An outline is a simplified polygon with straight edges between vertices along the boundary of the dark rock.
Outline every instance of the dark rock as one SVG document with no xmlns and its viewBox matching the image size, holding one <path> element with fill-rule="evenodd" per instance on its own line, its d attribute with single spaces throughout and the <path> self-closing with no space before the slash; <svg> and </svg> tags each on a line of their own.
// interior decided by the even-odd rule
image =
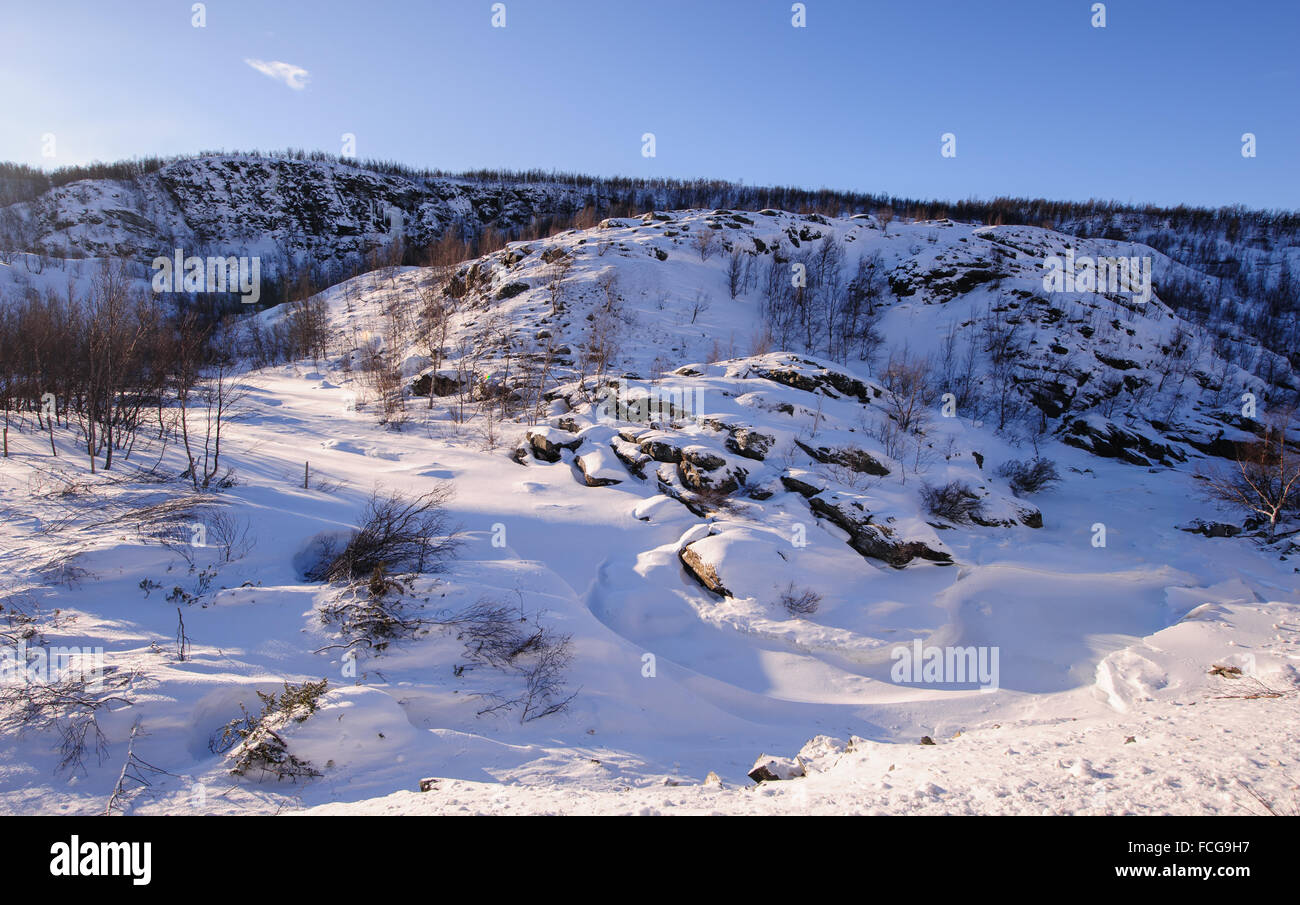
<svg viewBox="0 0 1300 905">
<path fill-rule="evenodd" d="M 495 294 L 495 300 L 500 301 L 507 300 L 516 296 L 526 291 L 530 288 L 526 282 L 516 281 L 505 285 Z"/>
<path fill-rule="evenodd" d="M 689 448 L 681 451 L 682 461 L 705 471 L 713 471 L 721 468 L 726 464 L 726 460 L 722 457 L 697 448 Z"/>
<path fill-rule="evenodd" d="M 890 470 L 864 450 L 848 447 L 833 448 L 823 447 L 813 448 L 796 439 L 796 445 L 815 460 L 824 464 L 836 464 L 850 469 L 855 472 L 879 476 L 888 476 Z"/>
<path fill-rule="evenodd" d="M 739 455 L 755 460 L 762 461 L 766 456 L 771 447 L 775 442 L 775 437 L 747 428 L 737 428 L 725 442 L 726 448 Z"/>
<path fill-rule="evenodd" d="M 747 774 L 752 779 L 757 783 L 789 780 L 804 776 L 805 772 L 803 765 L 796 760 L 762 755 Z"/>
<path fill-rule="evenodd" d="M 722 583 L 714 566 L 706 561 L 696 552 L 692 549 L 693 545 L 688 545 L 679 552 L 679 557 L 687 570 L 700 584 L 708 590 L 723 597 L 729 597 L 733 595 Z"/>
<path fill-rule="evenodd" d="M 812 498 L 824 488 L 817 487 L 791 475 L 783 474 L 780 480 L 787 490 L 798 493 L 806 498 Z"/>
<path fill-rule="evenodd" d="M 1140 365 L 1136 361 L 1110 356 L 1098 351 L 1094 351 L 1094 356 L 1103 363 L 1117 370 L 1132 370 L 1139 369 Z"/>
<path fill-rule="evenodd" d="M 1106 422 L 1104 426 L 1098 426 L 1080 418 L 1072 418 L 1065 424 L 1063 441 L 1067 444 L 1105 458 L 1114 458 L 1140 466 L 1149 466 L 1154 462 L 1171 467 L 1174 461 L 1186 461 L 1186 455 L 1175 447 L 1159 443 L 1137 432 L 1122 428 L 1111 422 Z"/>
<path fill-rule="evenodd" d="M 896 568 L 902 568 L 916 558 L 941 563 L 952 563 L 951 554 L 934 550 L 921 541 L 906 541 L 895 538 L 893 529 L 885 525 L 873 524 L 871 513 L 856 502 L 834 499 L 828 501 L 816 495 L 809 500 L 809 505 L 813 512 L 831 521 L 850 535 L 848 544 L 863 556 L 880 560 Z"/>
<path fill-rule="evenodd" d="M 655 461 L 675 464 L 682 461 L 682 449 L 666 440 L 653 438 L 645 440 L 640 443 L 640 450 Z"/>
<path fill-rule="evenodd" d="M 580 471 L 587 486 L 590 487 L 598 487 L 619 484 L 621 480 L 613 478 L 598 477 L 594 476 L 588 472 L 588 464 L 584 456 L 578 456 L 575 460 L 575 465 Z"/>
<path fill-rule="evenodd" d="M 577 450 L 581 445 L 581 439 L 564 442 L 558 442 L 541 432 L 529 431 L 526 435 L 526 439 L 532 450 L 534 457 L 540 460 L 553 463 L 561 461 L 561 449 Z"/>
<path fill-rule="evenodd" d="M 1234 537 L 1242 533 L 1242 529 L 1234 524 L 1204 520 L 1197 518 L 1185 525 L 1178 527 L 1183 531 L 1200 534 L 1206 537 L 1219 538 L 1229 538 Z"/>
<path fill-rule="evenodd" d="M 454 378 L 442 375 L 437 375 L 430 373 L 418 375 L 412 382 L 411 389 L 414 396 L 427 397 L 431 390 L 435 396 L 443 397 L 453 395 L 460 392 L 461 384 Z"/>
<path fill-rule="evenodd" d="M 642 452 L 638 446 L 620 438 L 616 438 L 611 443 L 611 449 L 631 474 L 640 479 L 645 479 L 644 467 L 651 460 L 649 456 Z"/>
</svg>

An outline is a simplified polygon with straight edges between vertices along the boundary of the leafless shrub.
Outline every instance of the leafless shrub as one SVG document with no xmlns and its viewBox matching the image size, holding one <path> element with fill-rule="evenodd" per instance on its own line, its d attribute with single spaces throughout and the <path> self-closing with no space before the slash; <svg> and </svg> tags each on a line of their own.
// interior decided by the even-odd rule
<svg viewBox="0 0 1300 905">
<path fill-rule="evenodd" d="M 183 662 L 188 658 L 191 645 L 191 640 L 187 634 L 183 620 L 183 616 L 181 608 L 177 606 L 178 624 L 175 640 L 175 647 L 178 661 Z"/>
<path fill-rule="evenodd" d="M 734 300 L 743 291 L 749 253 L 737 243 L 730 251 L 727 261 L 727 271 L 728 289 L 730 297 Z"/>
<path fill-rule="evenodd" d="M 255 538 L 250 535 L 250 525 L 247 518 L 239 518 L 226 511 L 217 510 L 206 518 L 208 538 L 221 552 L 222 562 L 229 563 L 242 559 L 254 546 Z"/>
<path fill-rule="evenodd" d="M 93 575 L 88 570 L 78 564 L 78 560 L 84 550 L 66 550 L 58 553 L 38 568 L 37 573 L 44 579 L 54 584 L 61 585 L 70 589 L 78 586 Z"/>
<path fill-rule="evenodd" d="M 792 580 L 780 596 L 780 604 L 789 614 L 796 617 L 810 615 L 816 612 L 824 596 L 808 588 L 797 589 Z"/>
<path fill-rule="evenodd" d="M 42 637 L 40 625 L 41 621 L 38 604 L 28 590 L 19 590 L 0 597 L 0 613 L 3 617 L 8 630 L 0 632 L 0 639 L 9 644 L 17 644 L 20 640 L 32 643 L 33 639 L 37 639 L 37 644 Z"/>
<path fill-rule="evenodd" d="M 884 400 L 885 410 L 903 432 L 923 432 L 927 414 L 927 410 L 933 391 L 929 370 L 929 362 L 925 359 L 914 359 L 905 350 L 893 353 L 881 375 L 881 383 L 889 393 Z"/>
<path fill-rule="evenodd" d="M 1261 440 L 1237 444 L 1235 465 L 1226 469 L 1210 469 L 1199 472 L 1197 477 L 1204 482 L 1206 496 L 1266 522 L 1269 538 L 1273 537 L 1279 520 L 1287 512 L 1296 510 L 1300 497 L 1300 461 L 1296 458 L 1293 447 L 1288 446 L 1285 433 L 1293 412 L 1287 411 L 1266 427 Z"/>
<path fill-rule="evenodd" d="M 438 571 L 459 545 L 457 533 L 451 528 L 446 506 L 453 492 L 448 484 L 416 497 L 406 497 L 396 492 L 375 491 L 363 512 L 361 526 L 353 532 L 344 549 L 329 561 L 318 563 L 309 568 L 306 576 L 311 580 L 347 581 L 370 576 L 378 566 L 387 572 L 421 572 Z"/>
<path fill-rule="evenodd" d="M 349 650 L 360 645 L 377 652 L 383 651 L 393 641 L 414 639 L 439 621 L 412 613 L 410 602 L 405 596 L 410 586 L 388 576 L 382 566 L 376 566 L 367 580 L 351 583 L 331 602 L 321 608 L 321 619 L 324 624 L 337 626 L 343 642 L 321 649 L 326 650 L 342 647 Z"/>
<path fill-rule="evenodd" d="M 928 511 L 935 516 L 957 523 L 970 521 L 971 517 L 978 514 L 981 506 L 980 497 L 969 485 L 961 481 L 953 481 L 941 486 L 923 484 L 921 492 L 922 501 Z"/>
<path fill-rule="evenodd" d="M 391 344 L 386 345 L 377 338 L 371 337 L 364 342 L 359 350 L 362 382 L 379 405 L 379 423 L 399 427 L 405 420 L 406 415 L 403 391 L 403 376 L 397 354 Z"/>
<path fill-rule="evenodd" d="M 883 453 L 895 459 L 901 459 L 907 450 L 909 440 L 909 436 L 895 421 L 889 418 L 883 418 L 874 424 L 868 424 L 864 417 L 864 425 L 868 434 L 880 443 Z"/>
<path fill-rule="evenodd" d="M 822 463 L 815 469 L 830 481 L 849 489 L 859 491 L 867 490 L 878 485 L 881 481 L 880 477 L 837 463 Z"/>
<path fill-rule="evenodd" d="M 998 467 L 997 474 L 1007 480 L 1013 492 L 1018 496 L 1038 492 L 1059 483 L 1061 479 L 1055 461 L 1040 457 L 1027 460 L 1009 460 Z"/>
<path fill-rule="evenodd" d="M 140 723 L 138 719 L 133 725 L 128 741 L 127 754 L 117 782 L 106 804 L 103 816 L 111 816 L 115 811 L 120 809 L 124 812 L 130 792 L 152 788 L 155 779 L 161 776 L 177 777 L 177 775 L 148 762 L 135 753 L 135 742 L 139 733 Z"/>
<path fill-rule="evenodd" d="M 716 249 L 717 245 L 717 239 L 713 230 L 703 226 L 694 235 L 693 240 L 696 247 L 699 252 L 701 261 L 706 261 Z"/>
<path fill-rule="evenodd" d="M 711 298 L 707 293 L 697 291 L 691 306 L 691 314 L 690 323 L 694 324 L 698 316 L 709 309 L 712 303 Z"/>
<path fill-rule="evenodd" d="M 482 600 L 455 618 L 458 640 L 463 642 L 468 663 L 456 668 L 459 676 L 471 665 L 486 665 L 523 677 L 523 689 L 514 695 L 492 692 L 480 693 L 487 703 L 480 714 L 517 710 L 523 723 L 564 711 L 578 692 L 567 693 L 564 675 L 572 660 L 571 637 L 541 625 L 536 618 L 530 622 L 517 608 L 488 600 Z"/>
<path fill-rule="evenodd" d="M 0 727 L 24 734 L 29 732 L 50 733 L 59 739 L 59 772 L 85 770 L 85 757 L 93 755 L 101 764 L 108 752 L 107 739 L 98 723 L 98 713 L 114 706 L 131 706 L 132 701 L 106 691 L 104 677 L 83 673 L 49 682 L 28 681 L 0 686 Z M 129 676 L 114 683 L 117 688 L 129 684 L 133 678 Z"/>
</svg>

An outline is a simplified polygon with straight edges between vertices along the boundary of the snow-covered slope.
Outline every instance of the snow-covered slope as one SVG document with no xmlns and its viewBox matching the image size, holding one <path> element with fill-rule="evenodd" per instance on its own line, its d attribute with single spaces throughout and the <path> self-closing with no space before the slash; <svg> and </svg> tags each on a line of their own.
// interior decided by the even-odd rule
<svg viewBox="0 0 1300 905">
<path fill-rule="evenodd" d="M 10 811 L 102 811 L 130 751 L 161 769 L 117 804 L 136 813 L 186 811 L 689 812 L 1236 813 L 1296 807 L 1300 607 L 1292 549 L 1182 531 L 1191 517 L 1222 518 L 1198 495 L 1193 466 L 1257 425 L 1239 413 L 1242 393 L 1269 400 L 1294 382 L 1283 359 L 1268 381 L 1236 364 L 1159 300 L 1158 283 L 1183 266 L 1150 249 L 1031 228 L 827 218 L 776 211 L 674 211 L 618 220 L 507 248 L 449 271 L 405 267 L 361 276 L 322 294 L 331 334 L 327 356 L 249 370 L 247 407 L 225 439 L 233 486 L 188 501 L 183 484 L 85 474 L 70 435 L 55 459 L 43 433 L 16 433 L 14 456 L 0 463 L 0 578 L 9 633 L 64 646 L 104 647 L 115 699 L 98 714 L 106 749 L 78 770 L 58 771 L 57 726 L 0 736 L 0 803 Z M 497 704 L 518 698 L 524 676 L 469 659 L 462 630 L 448 623 L 352 657 L 328 612 L 347 591 L 303 576 L 321 535 L 348 530 L 377 486 L 414 495 L 448 486 L 464 543 L 444 574 L 419 576 L 401 595 L 414 615 L 452 617 L 483 603 L 517 608 L 524 623 L 571 637 L 563 711 L 533 720 Z M 289 782 L 253 772 L 239 777 L 212 735 L 265 693 L 324 678 L 325 694 L 280 729 L 285 750 L 321 775 Z M 835 274 L 845 285 L 868 270 L 866 333 L 849 345 L 797 318 L 775 339 L 767 279 L 826 278 L 815 257 L 829 246 L 843 251 Z M 1066 254 L 1150 256 L 1156 290 L 1150 301 L 1044 289 L 1044 260 Z M 995 672 L 962 679 L 896 671 L 914 648 L 976 651 Z M 192 547 L 158 541 L 165 515 L 186 528 L 224 512 L 247 527 L 242 542 Z M 1034 496 L 1016 495 L 998 466 L 1039 454 L 1055 459 L 1064 481 Z M 378 351 L 399 366 L 406 390 L 385 408 L 362 367 Z M 966 484 L 974 502 L 963 517 L 938 515 L 925 504 L 927 487 Z M 142 434 L 133 461 L 180 473 L 177 448 Z M 452 308 L 445 342 L 434 342 L 418 315 L 433 297 Z M 749 788 L 754 762 L 771 759 L 808 775 Z M 904 365 L 923 363 L 935 386 L 910 410 Z M 295 315 L 277 308 L 239 325 L 269 330 Z"/>
</svg>

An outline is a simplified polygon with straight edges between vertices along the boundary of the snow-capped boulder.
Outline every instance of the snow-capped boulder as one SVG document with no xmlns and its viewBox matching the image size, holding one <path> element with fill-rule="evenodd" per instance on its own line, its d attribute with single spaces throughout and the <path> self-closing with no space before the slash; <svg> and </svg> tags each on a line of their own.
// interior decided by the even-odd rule
<svg viewBox="0 0 1300 905">
<path fill-rule="evenodd" d="M 610 449 L 598 447 L 576 457 L 575 463 L 582 473 L 587 486 L 596 487 L 621 483 L 627 475 L 619 465 L 617 458 Z"/>
<path fill-rule="evenodd" d="M 540 427 L 527 432 L 526 440 L 531 448 L 535 457 L 539 460 L 552 463 L 559 462 L 561 458 L 561 450 L 566 449 L 575 451 L 582 445 L 582 440 L 569 437 L 566 433 L 550 427 Z"/>
<path fill-rule="evenodd" d="M 795 759 L 770 756 L 764 754 L 759 757 L 747 775 L 756 782 L 783 781 L 795 779 L 805 775 L 804 767 Z"/>
</svg>

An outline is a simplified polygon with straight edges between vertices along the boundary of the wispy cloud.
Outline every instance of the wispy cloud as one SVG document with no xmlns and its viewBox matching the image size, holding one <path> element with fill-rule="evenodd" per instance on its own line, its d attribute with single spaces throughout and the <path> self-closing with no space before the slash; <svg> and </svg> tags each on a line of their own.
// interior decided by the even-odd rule
<svg viewBox="0 0 1300 905">
<path fill-rule="evenodd" d="M 278 61 L 267 61 L 247 58 L 243 61 L 252 68 L 273 79 L 280 81 L 293 90 L 303 90 L 310 77 L 309 73 L 306 69 L 289 63 Z"/>
</svg>

